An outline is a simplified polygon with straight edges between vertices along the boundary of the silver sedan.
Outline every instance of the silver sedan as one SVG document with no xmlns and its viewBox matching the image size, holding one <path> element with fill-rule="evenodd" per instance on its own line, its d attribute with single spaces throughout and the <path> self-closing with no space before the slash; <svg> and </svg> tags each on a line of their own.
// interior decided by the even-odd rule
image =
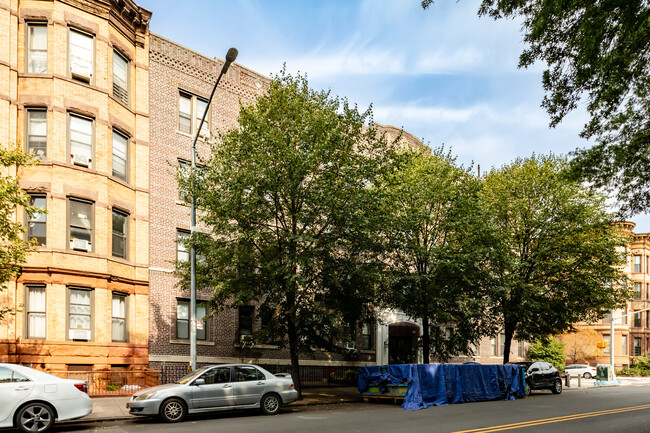
<svg viewBox="0 0 650 433">
<path fill-rule="evenodd" d="M 273 415 L 278 413 L 281 406 L 297 400 L 298 395 L 290 375 L 275 375 L 258 366 L 247 364 L 230 364 L 204 367 L 196 370 L 182 378 L 176 383 L 161 385 L 141 390 L 135 393 L 127 403 L 130 414 L 148 416 L 157 415 L 167 422 L 178 422 L 184 419 L 187 414 L 193 414 L 234 409 L 261 409 L 263 413 Z"/>
</svg>

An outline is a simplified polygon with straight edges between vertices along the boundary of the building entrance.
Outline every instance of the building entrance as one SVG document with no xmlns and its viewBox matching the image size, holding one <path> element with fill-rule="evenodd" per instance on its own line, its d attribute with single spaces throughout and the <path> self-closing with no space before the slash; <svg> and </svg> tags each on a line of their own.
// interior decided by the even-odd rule
<svg viewBox="0 0 650 433">
<path fill-rule="evenodd" d="M 420 334 L 420 327 L 414 324 L 406 322 L 400 322 L 389 325 L 389 364 L 398 364 L 417 363 L 418 343 L 418 338 Z"/>
</svg>

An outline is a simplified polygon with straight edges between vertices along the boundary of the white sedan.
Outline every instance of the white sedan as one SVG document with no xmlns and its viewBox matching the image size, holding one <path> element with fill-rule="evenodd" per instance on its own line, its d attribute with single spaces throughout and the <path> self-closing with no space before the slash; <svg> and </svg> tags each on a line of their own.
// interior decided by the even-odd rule
<svg viewBox="0 0 650 433">
<path fill-rule="evenodd" d="M 565 366 L 564 372 L 570 376 L 575 377 L 581 376 L 587 379 L 592 379 L 590 378 L 596 377 L 596 373 L 597 369 L 594 367 L 584 364 L 576 364 L 572 365 Z"/>
<path fill-rule="evenodd" d="M 31 432 L 44 433 L 51 429 L 56 419 L 59 421 L 80 418 L 92 413 L 92 403 L 87 392 L 87 384 L 83 381 L 78 380 L 64 379 L 27 367 L 14 364 L 0 363 L 0 428 L 7 427 L 15 427 L 24 432 Z"/>
</svg>

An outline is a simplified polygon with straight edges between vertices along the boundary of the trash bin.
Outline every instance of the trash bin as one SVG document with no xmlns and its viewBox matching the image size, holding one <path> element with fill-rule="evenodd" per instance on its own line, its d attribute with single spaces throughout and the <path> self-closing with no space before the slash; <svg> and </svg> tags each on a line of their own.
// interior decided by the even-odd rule
<svg viewBox="0 0 650 433">
<path fill-rule="evenodd" d="M 609 381 L 611 380 L 610 373 L 610 365 L 608 364 L 598 364 L 596 368 L 597 370 L 596 374 L 599 381 Z"/>
</svg>

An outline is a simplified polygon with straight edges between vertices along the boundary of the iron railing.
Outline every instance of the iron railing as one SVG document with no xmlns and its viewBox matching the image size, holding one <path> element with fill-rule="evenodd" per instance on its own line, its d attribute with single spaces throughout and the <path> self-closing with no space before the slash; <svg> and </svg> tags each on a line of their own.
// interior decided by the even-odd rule
<svg viewBox="0 0 650 433">
<path fill-rule="evenodd" d="M 50 373 L 57 376 L 68 379 L 72 379 L 85 381 L 88 385 L 88 392 L 90 396 L 121 396 L 130 395 L 140 389 L 158 385 L 160 382 L 160 372 L 153 370 L 144 370 L 142 371 L 51 371 Z"/>
</svg>

